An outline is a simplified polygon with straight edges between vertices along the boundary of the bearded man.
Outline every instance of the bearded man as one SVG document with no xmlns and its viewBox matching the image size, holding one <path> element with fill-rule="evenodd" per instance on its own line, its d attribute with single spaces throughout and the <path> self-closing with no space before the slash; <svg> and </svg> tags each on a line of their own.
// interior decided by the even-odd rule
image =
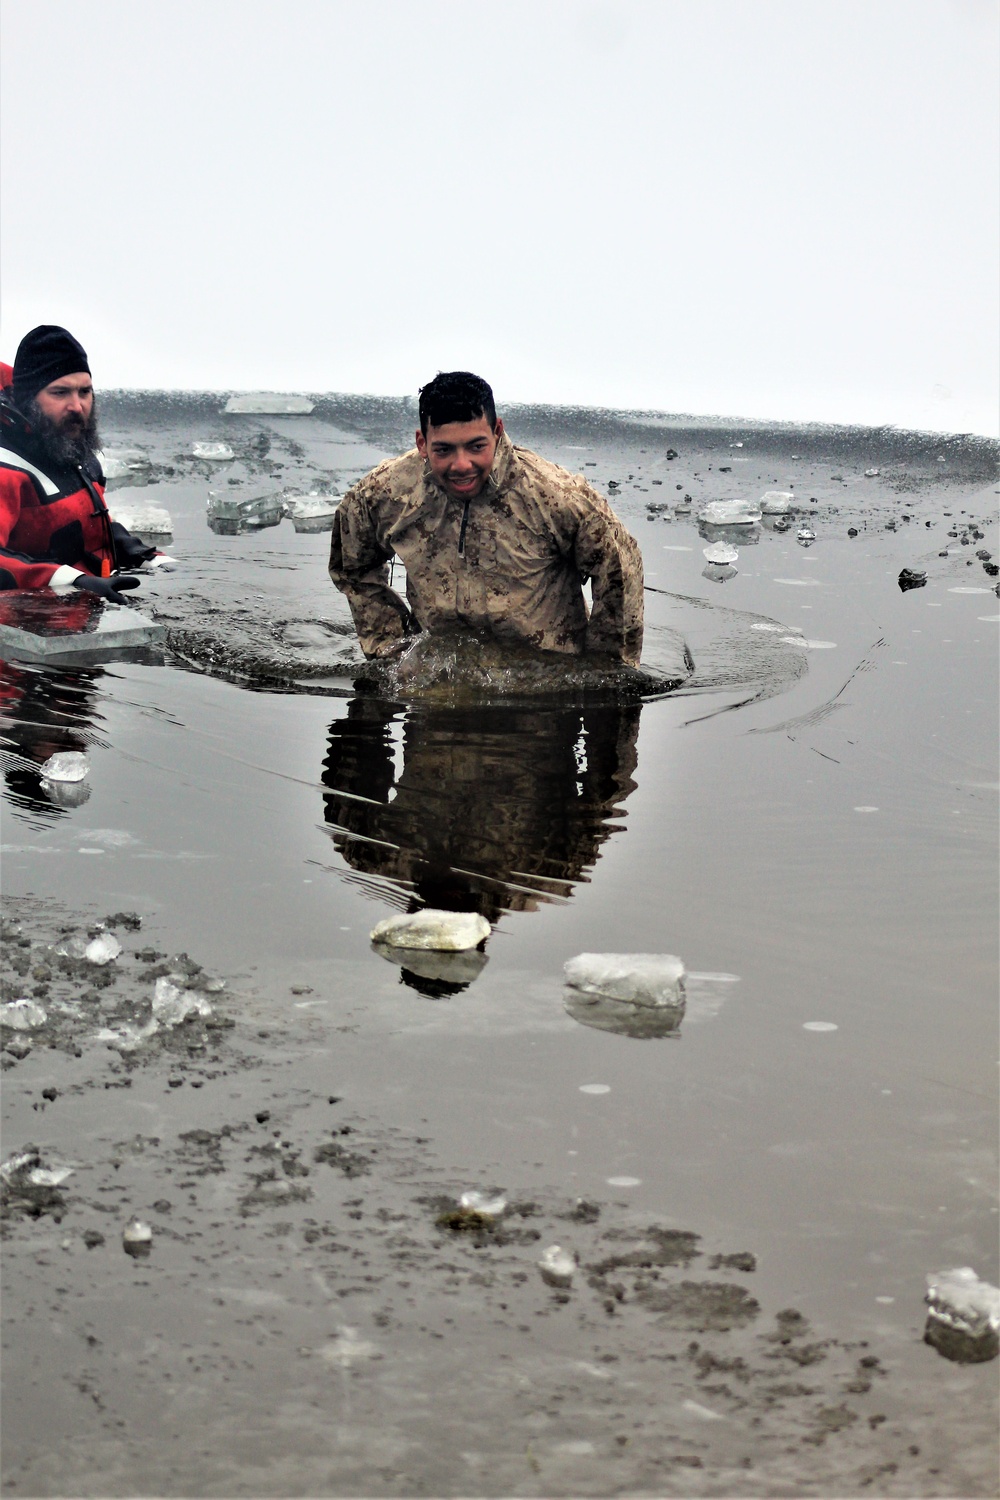
<svg viewBox="0 0 1000 1500">
<path fill-rule="evenodd" d="M 375 468 L 344 496 L 335 514 L 329 566 L 331 578 L 348 600 L 363 651 L 368 659 L 392 655 L 419 631 L 459 626 L 480 634 L 567 655 L 595 653 L 632 666 L 639 664 L 643 630 L 643 576 L 640 549 L 602 496 L 582 479 L 508 440 L 488 383 L 470 372 L 443 372 L 421 390 L 416 448 Z M 389 586 L 389 562 L 396 556 L 406 566 L 407 602 Z M 592 601 L 589 611 L 582 588 L 589 578 Z"/>
<path fill-rule="evenodd" d="M 100 465 L 95 396 L 86 351 L 65 328 L 43 324 L 26 335 L 18 347 L 13 367 L 0 366 L 0 590 L 81 589 L 117 604 L 127 603 L 121 591 L 139 587 L 139 579 L 119 570 L 154 563 L 159 554 L 110 518 L 104 498 L 104 477 Z"/>
</svg>

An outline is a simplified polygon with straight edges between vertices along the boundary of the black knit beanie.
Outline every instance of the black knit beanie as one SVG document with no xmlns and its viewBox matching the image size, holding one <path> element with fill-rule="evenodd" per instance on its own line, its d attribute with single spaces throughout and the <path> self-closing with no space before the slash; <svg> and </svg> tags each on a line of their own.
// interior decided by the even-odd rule
<svg viewBox="0 0 1000 1500">
<path fill-rule="evenodd" d="M 13 385 L 12 392 L 14 403 L 23 412 L 40 390 L 65 375 L 80 373 L 91 373 L 86 353 L 78 341 L 64 328 L 52 325 L 40 325 L 27 333 L 18 346 L 13 367 Z"/>
</svg>

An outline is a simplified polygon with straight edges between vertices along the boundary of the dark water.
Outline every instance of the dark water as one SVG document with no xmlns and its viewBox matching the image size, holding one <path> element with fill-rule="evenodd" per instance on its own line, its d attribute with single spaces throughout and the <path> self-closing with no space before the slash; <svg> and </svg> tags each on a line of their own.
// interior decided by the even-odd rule
<svg viewBox="0 0 1000 1500">
<path fill-rule="evenodd" d="M 207 489 L 340 487 L 403 442 L 410 415 L 404 403 L 327 402 L 310 418 L 221 418 L 211 399 L 106 402 L 106 442 L 147 447 L 154 482 L 124 494 L 169 508 L 180 570 L 141 590 L 186 660 L 70 671 L 4 666 L 4 892 L 52 896 L 73 912 L 137 909 L 171 952 L 183 947 L 235 984 L 245 1025 L 266 1032 L 272 1069 L 286 1046 L 302 1100 L 338 1093 L 386 1130 L 419 1130 L 455 1182 L 616 1202 L 623 1214 L 668 1222 L 757 1256 L 751 1291 L 770 1312 L 793 1304 L 833 1338 L 871 1341 L 894 1372 L 895 1417 L 933 1432 L 939 1467 L 905 1479 L 907 1493 L 988 1493 L 995 1366 L 961 1371 L 921 1344 L 925 1273 L 965 1263 L 996 1283 L 997 598 L 976 550 L 997 554 L 995 455 L 987 444 L 888 433 L 653 424 L 616 415 L 515 412 L 511 433 L 611 491 L 646 558 L 649 664 L 662 670 L 685 642 L 694 665 L 677 692 L 645 702 L 419 703 L 352 690 L 346 613 L 325 576 L 326 537 L 276 525 L 234 536 L 205 526 Z M 566 1000 L 561 965 L 580 951 L 678 953 L 691 973 L 681 1026 L 648 1036 Z M 484 912 L 495 930 L 472 969 L 401 970 L 370 949 L 368 931 L 389 911 L 423 904 Z M 809 548 L 767 524 L 741 543 L 735 578 L 707 579 L 696 517 L 649 511 L 650 504 L 752 496 L 793 488 L 818 539 Z M 115 1100 L 120 1133 L 179 1130 L 201 1111 L 209 1090 Z M 55 749 L 87 749 L 92 765 L 87 800 L 59 806 L 33 769 Z M 370 1456 L 351 1471 L 356 1490 L 284 1469 L 273 1493 L 396 1493 Z M 183 1465 L 176 1493 L 268 1493 L 240 1470 L 235 1446 L 227 1469 Z M 32 1058 L 7 1078 L 5 1140 L 12 1148 L 42 1129 L 18 1083 Z M 491 1482 L 460 1469 L 429 1481 L 449 1493 L 545 1492 L 545 1478 Z M 554 1492 L 617 1493 L 613 1468 L 549 1473 Z M 219 471 L 183 457 L 193 439 L 231 441 L 237 458 Z M 19 1404 L 6 1441 L 30 1481 L 35 1435 Z M 68 1493 L 69 1460 L 31 1493 Z M 415 1360 L 411 1388 L 397 1366 L 393 1399 L 406 1403 L 423 1377 Z M 900 590 L 902 567 L 927 569 L 926 587 Z M 967 546 L 946 533 L 975 519 L 984 535 Z M 344 1319 L 376 1339 L 364 1312 L 345 1304 Z M 780 1493 L 808 1492 L 794 1465 Z M 856 1477 L 808 1493 L 855 1493 Z M 474 1369 L 490 1341 L 462 1352 Z"/>
</svg>

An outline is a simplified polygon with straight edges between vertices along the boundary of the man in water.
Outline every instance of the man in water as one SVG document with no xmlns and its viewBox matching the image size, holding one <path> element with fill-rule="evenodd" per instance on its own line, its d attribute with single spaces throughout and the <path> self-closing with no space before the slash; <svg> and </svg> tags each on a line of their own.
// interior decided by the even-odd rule
<svg viewBox="0 0 1000 1500">
<path fill-rule="evenodd" d="M 330 577 L 348 600 L 363 651 L 369 659 L 393 654 L 418 632 L 458 626 L 505 641 L 568 655 L 595 653 L 634 666 L 640 661 L 643 627 L 643 576 L 640 550 L 603 497 L 579 477 L 510 442 L 497 415 L 492 390 L 485 380 L 467 372 L 440 373 L 421 390 L 416 448 L 375 468 L 344 496 L 335 515 L 330 556 Z M 389 562 L 396 556 L 406 566 L 407 602 L 389 587 Z M 590 579 L 593 605 L 588 612 L 582 585 Z"/>
<path fill-rule="evenodd" d="M 77 340 L 61 326 L 41 325 L 27 334 L 18 347 L 13 367 L 0 367 L 0 590 L 79 589 L 118 604 L 127 603 L 121 591 L 139 587 L 139 579 L 118 570 L 156 561 L 157 553 L 110 518 L 104 499 L 104 478 L 97 455 L 99 444 L 94 391 L 87 355 Z"/>
</svg>

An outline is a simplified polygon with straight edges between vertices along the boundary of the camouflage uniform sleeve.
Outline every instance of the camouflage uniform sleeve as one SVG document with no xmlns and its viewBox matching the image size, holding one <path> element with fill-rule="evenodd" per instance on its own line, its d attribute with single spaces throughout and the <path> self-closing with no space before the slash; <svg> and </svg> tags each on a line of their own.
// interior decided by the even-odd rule
<svg viewBox="0 0 1000 1500">
<path fill-rule="evenodd" d="M 376 518 L 379 490 L 363 479 L 343 497 L 334 515 L 329 566 L 330 578 L 347 599 L 364 656 L 369 659 L 387 654 L 409 636 L 419 632 L 419 626 L 399 595 L 389 587 L 389 561 L 392 555 L 378 541 Z"/>
<path fill-rule="evenodd" d="M 639 666 L 643 636 L 643 566 L 639 546 L 622 524 L 605 499 L 582 480 L 578 480 L 575 498 L 578 510 L 578 522 L 574 549 L 575 561 L 580 573 L 591 580 L 593 606 L 586 632 L 586 651 L 610 654 L 631 666 Z"/>
</svg>

